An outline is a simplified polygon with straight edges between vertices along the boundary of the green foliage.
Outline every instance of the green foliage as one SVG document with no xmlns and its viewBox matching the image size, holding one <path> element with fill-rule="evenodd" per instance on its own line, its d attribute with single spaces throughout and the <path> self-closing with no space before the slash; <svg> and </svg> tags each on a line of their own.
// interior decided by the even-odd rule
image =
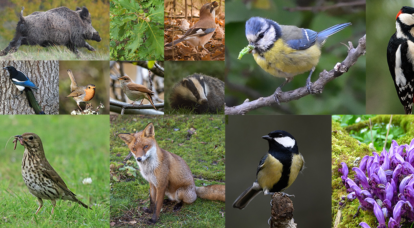
<svg viewBox="0 0 414 228">
<path fill-rule="evenodd" d="M 97 52 L 91 52 L 84 48 L 79 49 L 80 53 L 80 59 L 91 59 L 108 60 L 109 45 L 109 19 L 108 15 L 109 7 L 109 0 L 97 0 L 93 1 L 87 0 L 60 1 L 40 0 L 33 0 L 29 1 L 23 0 L 10 0 L 11 4 L 0 5 L 0 10 L 1 14 L 0 21 L 0 48 L 2 50 L 6 47 L 13 38 L 15 34 L 17 22 L 18 22 L 21 8 L 24 7 L 23 15 L 26 16 L 37 11 L 45 11 L 62 6 L 68 7 L 69 9 L 74 10 L 78 7 L 86 6 L 91 15 L 93 27 L 98 31 L 102 39 L 101 42 L 92 41 L 88 43 L 95 48 Z M 72 59 L 77 59 L 75 55 L 70 50 L 63 46 L 50 47 L 46 48 L 39 46 L 21 46 L 17 53 L 7 55 L 4 59 L 45 60 L 54 59 L 52 60 L 61 59 L 65 60 Z"/>
<path fill-rule="evenodd" d="M 1 216 L 0 227 L 108 227 L 109 219 L 109 177 L 108 173 L 109 157 L 109 116 L 59 116 L 47 115 L 43 116 L 29 115 L 5 116 L 0 116 L 0 125 L 3 129 L 0 133 L 0 141 L 2 146 L 0 150 L 0 212 Z M 44 205 L 36 216 L 37 199 L 30 194 L 21 176 L 21 165 L 24 148 L 19 143 L 14 151 L 11 136 L 22 134 L 26 132 L 32 132 L 38 134 L 41 138 L 47 159 L 67 185 L 70 190 L 76 194 L 78 199 L 91 206 L 94 210 L 88 210 L 74 202 L 58 200 L 53 216 L 51 214 L 52 206 L 49 200 L 44 200 Z M 82 180 L 89 177 L 93 180 L 89 185 L 82 184 Z"/>
<path fill-rule="evenodd" d="M 396 140 L 396 139 L 405 135 L 404 129 L 398 125 L 391 124 L 391 128 L 387 122 L 387 124 L 383 123 L 376 123 L 372 122 L 372 133 L 368 125 L 361 129 L 359 128 L 355 130 L 351 128 L 349 132 L 352 137 L 365 144 L 369 144 L 373 141 L 375 147 L 377 151 L 382 151 L 387 133 L 387 129 L 390 128 L 388 135 L 387 142 L 387 148 L 389 148 L 391 144 L 392 140 Z M 333 115 L 332 119 L 340 123 L 342 127 L 347 127 L 363 121 L 369 122 L 369 119 L 375 117 L 375 115 L 345 115 L 341 116 L 337 115 Z"/>
<path fill-rule="evenodd" d="M 116 136 L 120 133 L 131 133 L 143 130 L 151 121 L 154 125 L 156 141 L 161 148 L 178 155 L 186 162 L 195 178 L 196 186 L 203 186 L 214 184 L 222 184 L 225 179 L 225 159 L 224 155 L 225 147 L 225 134 L 224 117 L 215 115 L 199 115 L 195 116 L 181 115 L 150 116 L 146 115 L 137 116 L 130 115 L 124 115 L 111 121 L 110 136 L 111 188 L 111 222 L 117 223 L 121 220 L 136 221 L 135 226 L 145 226 L 152 215 L 143 212 L 140 208 L 149 206 L 149 184 L 139 173 L 139 168 L 136 162 L 131 159 L 124 164 L 123 159 L 129 154 L 129 149 L 121 139 Z M 197 227 L 224 227 L 225 221 L 220 212 L 224 211 L 224 202 L 206 200 L 198 198 L 193 204 L 184 204 L 180 211 L 173 212 L 172 207 L 176 204 L 163 205 L 157 225 L 163 227 L 193 227 L 195 223 Z M 187 139 L 187 131 L 191 128 L 195 128 L 196 133 Z M 136 177 L 132 172 L 136 169 Z M 132 216 L 129 211 L 135 211 Z"/>
<path fill-rule="evenodd" d="M 164 0 L 154 0 L 150 1 L 146 0 L 141 0 L 137 1 L 133 0 L 112 0 L 110 4 L 110 16 L 111 20 L 110 27 L 110 33 L 111 59 L 118 60 L 164 60 L 164 34 L 163 30 L 164 20 Z"/>
</svg>

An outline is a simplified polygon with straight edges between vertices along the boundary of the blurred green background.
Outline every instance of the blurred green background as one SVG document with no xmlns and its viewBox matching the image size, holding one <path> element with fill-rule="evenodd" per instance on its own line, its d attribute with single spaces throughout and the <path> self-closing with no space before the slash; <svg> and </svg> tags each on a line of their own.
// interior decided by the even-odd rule
<svg viewBox="0 0 414 228">
<path fill-rule="evenodd" d="M 224 81 L 225 67 L 225 63 L 222 61 L 196 61 L 182 62 L 166 61 L 164 63 L 165 75 L 164 79 L 165 87 L 165 113 L 168 114 L 175 111 L 171 109 L 169 99 L 171 92 L 173 88 L 181 79 L 191 75 L 195 73 L 201 73 L 213 77 L 217 78 Z"/>
<path fill-rule="evenodd" d="M 109 162 L 109 116 L 68 116 L 4 115 L 0 117 L 0 168 L 0 227 L 108 227 L 109 219 L 109 174 L 108 170 Z M 93 210 L 87 210 L 77 204 L 58 200 L 53 216 L 50 214 L 52 206 L 49 200 L 44 200 L 44 205 L 37 215 L 34 215 L 38 206 L 36 197 L 30 194 L 21 175 L 21 164 L 24 151 L 24 147 L 19 144 L 14 151 L 13 136 L 22 134 L 28 132 L 35 133 L 41 138 L 46 156 L 49 162 L 64 181 L 70 190 L 75 193 L 82 202 L 92 206 Z M 91 185 L 82 184 L 83 179 L 89 177 L 93 180 Z"/>
<path fill-rule="evenodd" d="M 252 55 L 246 55 L 240 60 L 236 59 L 242 48 L 248 44 L 245 34 L 245 23 L 250 17 L 257 16 L 268 18 L 274 20 L 283 25 L 293 25 L 304 28 L 308 28 L 318 32 L 339 23 L 352 22 L 351 26 L 330 37 L 322 48 L 322 54 L 320 60 L 312 77 L 312 81 L 316 81 L 323 69 L 331 70 L 337 62 L 342 62 L 347 55 L 348 48 L 340 43 L 348 44 L 350 40 L 356 48 L 359 39 L 365 34 L 365 8 L 364 4 L 347 7 L 334 7 L 328 10 L 309 10 L 289 12 L 286 8 L 297 9 L 296 7 L 314 7 L 317 1 L 310 1 L 265 0 L 261 1 L 226 1 L 226 7 L 231 10 L 226 10 L 226 70 L 228 74 L 226 82 L 226 106 L 240 105 L 246 98 L 252 100 L 262 96 L 270 96 L 285 80 L 281 78 L 276 78 L 262 70 L 256 63 Z M 282 107 L 265 107 L 249 112 L 249 114 L 321 114 L 344 113 L 365 113 L 365 56 L 361 56 L 356 63 L 349 71 L 340 77 L 328 83 L 321 94 L 315 95 L 309 95 L 297 100 L 286 103 L 282 103 Z M 296 77 L 293 81 L 283 87 L 282 91 L 288 91 L 305 86 L 309 71 Z M 324 6 L 337 4 L 336 0 L 328 2 L 319 2 Z M 246 87 L 242 89 L 230 89 L 231 85 Z M 243 91 L 247 89 L 253 92 L 248 94 Z"/>
<path fill-rule="evenodd" d="M 404 0 L 397 1 L 375 0 L 367 0 L 367 24 L 369 36 L 367 38 L 367 53 L 368 57 L 367 64 L 367 90 L 366 94 L 367 98 L 367 102 L 366 109 L 368 114 L 405 114 L 404 109 L 399 100 L 394 84 L 393 80 L 389 71 L 387 60 L 387 48 L 389 40 L 396 31 L 396 15 L 403 6 L 412 6 L 414 1 Z"/>
<path fill-rule="evenodd" d="M 91 15 L 92 25 L 99 33 L 102 40 L 100 42 L 92 41 L 88 41 L 89 44 L 95 48 L 97 53 L 100 53 L 97 58 L 109 59 L 109 0 L 96 0 L 92 1 L 88 0 L 75 0 L 67 1 L 61 0 L 57 1 L 45 0 L 0 0 L 0 49 L 3 50 L 13 38 L 15 34 L 17 24 L 22 7 L 24 7 L 23 15 L 26 16 L 36 11 L 45 11 L 62 6 L 68 7 L 69 9 L 74 10 L 78 7 L 86 7 Z M 18 49 L 21 51 L 30 51 L 34 50 L 28 46 L 22 46 Z M 85 48 L 80 48 L 79 51 L 86 54 L 92 53 Z M 34 46 L 41 50 L 45 49 L 40 46 Z M 70 57 L 59 57 L 59 59 L 67 59 Z M 26 57 L 25 59 L 31 59 Z"/>
<path fill-rule="evenodd" d="M 94 98 L 90 102 L 93 106 L 94 111 L 101 101 L 105 107 L 99 111 L 100 114 L 109 114 L 109 82 L 107 79 L 109 76 L 109 61 L 60 61 L 59 70 L 59 114 L 70 114 L 74 110 L 78 109 L 76 102 L 73 98 L 66 98 L 70 93 L 70 86 L 71 82 L 67 72 L 68 68 L 72 71 L 77 82 L 78 86 L 86 86 L 93 83 L 96 87 Z M 81 108 L 84 109 L 86 103 L 80 103 Z"/>
</svg>

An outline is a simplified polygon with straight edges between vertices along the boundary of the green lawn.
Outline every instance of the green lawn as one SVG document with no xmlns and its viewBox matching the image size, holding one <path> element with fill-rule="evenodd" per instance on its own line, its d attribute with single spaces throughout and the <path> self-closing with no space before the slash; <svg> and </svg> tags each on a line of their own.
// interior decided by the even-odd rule
<svg viewBox="0 0 414 228">
<path fill-rule="evenodd" d="M 160 147 L 183 158 L 189 166 L 195 179 L 196 186 L 215 184 L 224 184 L 225 178 L 225 132 L 224 117 L 215 115 L 179 115 L 149 116 L 128 115 L 124 116 L 111 117 L 110 141 L 111 181 L 111 225 L 120 226 L 125 226 L 129 225 L 140 226 L 146 225 L 152 215 L 142 211 L 142 207 L 149 207 L 149 183 L 140 175 L 138 165 L 132 158 L 123 164 L 123 159 L 128 155 L 129 150 L 125 143 L 116 136 L 120 133 L 130 133 L 143 130 L 148 123 L 153 122 L 155 129 L 155 137 Z M 224 227 L 225 222 L 224 215 L 225 206 L 224 202 L 204 200 L 199 198 L 193 204 L 184 204 L 180 211 L 173 212 L 174 203 L 163 205 L 157 227 Z M 187 140 L 187 131 L 191 128 L 195 128 L 196 132 Z"/>
<path fill-rule="evenodd" d="M 25 45 L 19 47 L 18 51 L 14 53 L 10 53 L 5 56 L 0 56 L 0 60 L 109 60 L 109 50 L 100 50 L 95 47 L 96 51 L 90 51 L 85 48 L 78 48 L 79 54 L 79 58 L 71 51 L 67 47 L 63 46 L 58 46 L 42 47 L 38 45 L 34 46 L 23 46 Z M 4 42 L 4 43 L 0 42 L 0 51 L 7 47 L 8 43 Z M 89 42 L 91 46 L 94 46 L 94 42 Z"/>
<path fill-rule="evenodd" d="M 0 227 L 109 227 L 109 177 L 108 173 L 109 153 L 108 136 L 109 130 L 109 116 L 51 116 L 19 115 L 17 116 L 0 116 L 0 167 Z M 22 134 L 26 132 L 34 132 L 41 138 L 47 159 L 64 181 L 70 190 L 76 194 L 78 199 L 91 206 L 93 210 L 87 210 L 78 204 L 68 201 L 58 200 L 53 216 L 51 212 L 52 206 L 49 200 L 44 200 L 44 206 L 36 216 L 35 212 L 38 207 L 36 198 L 30 194 L 21 176 L 21 164 L 24 148 L 19 142 L 15 151 L 12 136 Z M 82 180 L 89 177 L 93 180 L 91 185 L 82 185 Z"/>
</svg>

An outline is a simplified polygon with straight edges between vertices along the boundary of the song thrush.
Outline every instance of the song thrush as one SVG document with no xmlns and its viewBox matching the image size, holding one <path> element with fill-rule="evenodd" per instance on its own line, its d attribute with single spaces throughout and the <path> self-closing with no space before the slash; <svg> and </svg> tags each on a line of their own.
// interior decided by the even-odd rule
<svg viewBox="0 0 414 228">
<path fill-rule="evenodd" d="M 53 214 L 57 199 L 68 200 L 79 203 L 84 207 L 91 209 L 88 206 L 76 198 L 74 193 L 70 191 L 62 179 L 49 163 L 45 156 L 42 142 L 39 136 L 33 133 L 25 133 L 22 135 L 17 135 L 14 140 L 15 148 L 18 140 L 25 148 L 25 149 L 22 161 L 22 175 L 26 185 L 28 188 L 31 194 L 37 197 L 39 206 L 36 212 L 37 215 L 43 205 L 43 199 L 50 200 L 53 206 L 51 213 Z"/>
</svg>

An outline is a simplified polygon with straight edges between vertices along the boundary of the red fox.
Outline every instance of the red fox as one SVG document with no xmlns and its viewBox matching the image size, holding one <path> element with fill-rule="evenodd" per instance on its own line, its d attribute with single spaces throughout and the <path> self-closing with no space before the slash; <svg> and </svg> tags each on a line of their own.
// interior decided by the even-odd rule
<svg viewBox="0 0 414 228">
<path fill-rule="evenodd" d="M 154 125 L 150 122 L 143 130 L 137 133 L 122 133 L 118 135 L 128 146 L 139 166 L 141 175 L 150 183 L 150 207 L 144 211 L 148 213 L 153 213 L 153 217 L 148 221 L 155 224 L 159 218 L 160 212 L 163 202 L 165 194 L 170 200 L 179 202 L 175 205 L 174 210 L 180 209 L 183 203 L 191 204 L 199 197 L 204 199 L 225 201 L 225 185 L 212 185 L 204 187 L 195 187 L 194 180 L 190 169 L 182 158 L 159 147 L 155 139 Z"/>
</svg>

